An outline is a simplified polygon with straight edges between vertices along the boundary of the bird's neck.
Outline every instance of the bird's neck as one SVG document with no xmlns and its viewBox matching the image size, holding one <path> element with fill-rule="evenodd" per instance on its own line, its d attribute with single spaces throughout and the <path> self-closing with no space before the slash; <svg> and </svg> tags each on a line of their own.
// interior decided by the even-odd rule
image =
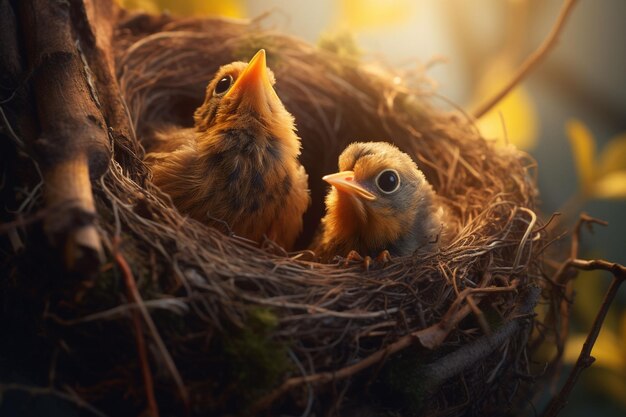
<svg viewBox="0 0 626 417">
<path fill-rule="evenodd" d="M 324 220 L 324 244 L 333 247 L 338 247 L 338 254 L 346 256 L 347 251 L 353 250 L 362 251 L 365 246 L 365 240 L 362 232 L 367 229 L 368 214 L 365 208 L 357 198 L 337 191 L 336 189 L 332 189 L 327 198 L 326 205 L 330 208 Z"/>
<path fill-rule="evenodd" d="M 294 130 L 293 124 L 289 123 L 285 126 L 275 123 L 263 123 L 253 118 L 245 118 L 241 120 L 229 120 L 225 123 L 218 123 L 206 130 L 197 127 L 197 147 L 199 159 L 209 161 L 216 156 L 231 152 L 250 157 L 267 152 L 271 156 L 276 153 L 283 161 L 296 160 L 300 152 L 300 141 Z"/>
<path fill-rule="evenodd" d="M 334 188 L 329 195 L 327 205 L 334 208 L 329 211 L 324 225 L 326 239 L 334 241 L 341 247 L 347 250 L 356 250 L 363 255 L 369 254 L 375 256 L 385 249 L 392 251 L 396 244 L 402 244 L 402 239 L 412 237 L 412 227 L 415 220 L 414 212 L 408 211 L 399 215 L 391 210 L 380 208 L 376 210 L 369 209 L 356 197 L 338 192 Z"/>
</svg>

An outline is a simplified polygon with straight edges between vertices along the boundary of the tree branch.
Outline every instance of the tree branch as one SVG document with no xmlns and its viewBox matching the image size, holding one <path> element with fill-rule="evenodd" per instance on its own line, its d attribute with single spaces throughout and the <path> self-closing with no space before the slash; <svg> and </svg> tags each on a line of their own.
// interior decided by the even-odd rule
<svg viewBox="0 0 626 417">
<path fill-rule="evenodd" d="M 478 107 L 473 113 L 476 119 L 480 118 L 490 110 L 523 80 L 548 54 L 556 44 L 567 20 L 577 1 L 578 0 L 565 0 L 562 6 L 558 17 L 551 31 L 548 36 L 539 47 L 522 64 L 512 79 L 495 95 Z"/>
<path fill-rule="evenodd" d="M 569 262 L 569 266 L 582 270 L 604 270 L 612 273 L 614 277 L 606 293 L 603 301 L 594 321 L 593 325 L 584 343 L 579 356 L 564 385 L 561 389 L 558 395 L 554 397 L 544 412 L 543 417 L 556 417 L 566 404 L 571 393 L 579 378 L 582 371 L 589 367 L 595 360 L 591 353 L 609 309 L 621 285 L 626 279 L 626 267 L 617 263 L 613 263 L 603 260 L 586 260 L 574 259 Z"/>
<path fill-rule="evenodd" d="M 551 309 L 546 318 L 546 322 L 552 321 L 556 323 L 554 327 L 555 333 L 557 352 L 555 357 L 551 363 L 551 367 L 558 367 L 564 351 L 564 344 L 569 332 L 569 321 L 571 302 L 574 293 L 572 279 L 576 275 L 572 273 L 572 261 L 578 258 L 579 249 L 582 229 L 584 225 L 591 230 L 593 224 L 607 226 L 606 222 L 602 220 L 594 218 L 583 212 L 580 215 L 574 227 L 572 234 L 572 239 L 569 257 L 559 267 L 554 276 L 554 283 L 563 287 L 564 292 L 560 300 L 558 308 L 558 316 L 556 311 Z M 561 320 L 557 323 L 557 319 Z"/>
<path fill-rule="evenodd" d="M 65 256 L 65 265 L 68 269 L 88 275 L 95 274 L 103 253 L 101 244 L 95 225 L 96 213 L 92 192 L 90 178 L 97 178 L 106 171 L 111 154 L 107 127 L 100 109 L 97 92 L 92 82 L 92 72 L 81 48 L 88 46 L 89 41 L 76 28 L 89 23 L 83 20 L 74 18 L 77 5 L 66 1 L 22 0 L 18 4 L 28 72 L 31 76 L 38 130 L 28 138 L 31 143 L 35 159 L 41 167 L 45 186 L 45 200 L 47 207 L 64 207 L 64 209 L 53 213 L 44 221 L 44 226 L 51 243 L 61 247 Z"/>
</svg>

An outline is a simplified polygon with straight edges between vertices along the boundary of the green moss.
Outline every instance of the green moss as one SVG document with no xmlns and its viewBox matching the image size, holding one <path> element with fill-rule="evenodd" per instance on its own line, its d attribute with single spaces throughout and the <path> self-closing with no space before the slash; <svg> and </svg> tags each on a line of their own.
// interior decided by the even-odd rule
<svg viewBox="0 0 626 417">
<path fill-rule="evenodd" d="M 114 266 L 101 271 L 95 279 L 84 282 L 81 288 L 78 289 L 78 295 L 77 299 L 81 305 L 90 310 L 103 310 L 108 308 L 112 308 L 119 305 L 120 295 L 125 289 L 121 280 L 121 274 Z"/>
<path fill-rule="evenodd" d="M 248 311 L 246 323 L 243 328 L 225 336 L 223 343 L 224 353 L 229 369 L 230 383 L 235 385 L 243 408 L 247 406 L 278 383 L 281 376 L 290 369 L 291 365 L 287 352 L 286 344 L 275 340 L 270 336 L 278 324 L 278 317 L 268 309 L 262 308 L 253 308 Z"/>
</svg>

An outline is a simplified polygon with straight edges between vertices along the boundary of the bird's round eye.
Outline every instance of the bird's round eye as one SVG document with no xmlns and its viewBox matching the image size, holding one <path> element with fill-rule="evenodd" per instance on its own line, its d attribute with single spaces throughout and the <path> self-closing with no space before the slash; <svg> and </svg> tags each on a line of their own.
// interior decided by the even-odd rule
<svg viewBox="0 0 626 417">
<path fill-rule="evenodd" d="M 398 173 L 394 170 L 383 170 L 376 178 L 376 184 L 379 189 L 384 193 L 391 193 L 395 191 L 399 188 L 400 182 L 400 178 Z"/>
<path fill-rule="evenodd" d="M 231 86 L 233 81 L 233 79 L 231 75 L 226 75 L 219 80 L 214 90 L 214 96 L 222 95 L 223 94 L 227 92 Z"/>
</svg>

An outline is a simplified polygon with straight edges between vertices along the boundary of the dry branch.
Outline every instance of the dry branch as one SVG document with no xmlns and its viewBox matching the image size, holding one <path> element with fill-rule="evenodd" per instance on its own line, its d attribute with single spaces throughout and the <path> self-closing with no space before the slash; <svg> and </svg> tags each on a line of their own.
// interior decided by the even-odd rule
<svg viewBox="0 0 626 417">
<path fill-rule="evenodd" d="M 140 363 L 147 401 L 147 411 L 150 417 L 159 417 L 159 411 L 154 391 L 154 384 L 144 337 L 141 322 L 141 317 L 140 306 L 143 302 L 139 294 L 135 280 L 130 267 L 123 256 L 119 251 L 119 242 L 114 242 L 115 246 L 115 259 L 123 274 L 126 286 L 127 297 L 139 308 L 131 310 L 131 315 Z"/>
<path fill-rule="evenodd" d="M 143 319 L 156 345 L 158 350 L 164 361 L 178 389 L 179 394 L 186 409 L 189 409 L 189 400 L 187 391 L 185 387 L 184 382 L 153 320 L 144 303 L 133 276 L 132 272 L 128 263 L 121 253 L 117 249 L 119 242 L 114 240 L 115 254 L 115 259 L 123 274 L 129 298 L 137 307 L 139 313 Z M 144 375 L 147 395 L 149 400 L 149 409 L 153 417 L 158 417 L 158 410 L 152 388 L 152 379 L 150 375 L 149 366 L 146 361 L 145 351 L 141 351 L 141 347 L 139 346 Z M 136 321 L 136 311 L 133 309 L 133 320 Z M 143 340 L 143 336 L 139 334 L 137 337 Z M 139 341 L 139 345 L 144 344 Z"/>
<path fill-rule="evenodd" d="M 558 394 L 551 401 L 542 417 L 556 417 L 567 403 L 568 399 L 582 372 L 587 368 L 592 365 L 595 359 L 591 354 L 594 345 L 600 332 L 609 309 L 621 285 L 626 279 L 626 267 L 616 263 L 612 263 L 605 260 L 586 260 L 574 259 L 568 262 L 570 267 L 586 271 L 595 270 L 602 270 L 607 271 L 613 274 L 613 278 L 600 307 L 590 331 L 584 343 L 578 358 L 565 383 Z"/>
<path fill-rule="evenodd" d="M 585 213 L 581 213 L 573 229 L 568 259 L 560 263 L 553 276 L 552 284 L 561 291 L 560 302 L 554 303 L 547 316 L 545 321 L 555 332 L 557 351 L 556 356 L 550 361 L 548 374 L 553 374 L 555 379 L 560 373 L 555 369 L 560 367 L 565 343 L 569 330 L 569 318 L 573 295 L 573 279 L 576 275 L 576 270 L 602 270 L 612 273 L 614 277 L 610 287 L 607 292 L 581 351 L 579 357 L 566 382 L 557 395 L 554 396 L 544 412 L 543 417 L 556 417 L 566 404 L 569 396 L 579 377 L 581 372 L 592 364 L 594 360 L 591 354 L 591 350 L 601 328 L 603 321 L 620 285 L 626 278 L 626 267 L 603 260 L 578 260 L 582 229 L 585 225 L 590 229 L 595 224 L 606 226 L 607 222 L 592 217 Z M 544 339 L 545 335 L 534 342 L 541 343 Z"/>
<path fill-rule="evenodd" d="M 497 94 L 490 98 L 473 111 L 473 116 L 477 119 L 479 119 L 495 106 L 498 102 L 508 95 L 534 68 L 542 62 L 557 43 L 567 20 L 578 0 L 565 0 L 562 6 L 556 21 L 549 34 L 539 47 L 522 63 L 513 77 Z"/>
<path fill-rule="evenodd" d="M 546 318 L 546 322 L 553 323 L 557 350 L 556 355 L 551 362 L 551 368 L 559 368 L 561 365 L 561 361 L 569 331 L 569 324 L 571 305 L 574 293 L 573 282 L 572 280 L 575 276 L 572 266 L 572 262 L 578 258 L 582 229 L 585 225 L 590 229 L 594 224 L 606 226 L 606 222 L 592 217 L 585 213 L 581 213 L 573 229 L 569 257 L 561 263 L 554 274 L 553 281 L 561 293 L 555 292 L 555 296 L 559 298 L 558 304 L 554 305 L 554 309 L 550 310 Z M 560 372 L 554 372 L 555 378 Z"/>
</svg>

